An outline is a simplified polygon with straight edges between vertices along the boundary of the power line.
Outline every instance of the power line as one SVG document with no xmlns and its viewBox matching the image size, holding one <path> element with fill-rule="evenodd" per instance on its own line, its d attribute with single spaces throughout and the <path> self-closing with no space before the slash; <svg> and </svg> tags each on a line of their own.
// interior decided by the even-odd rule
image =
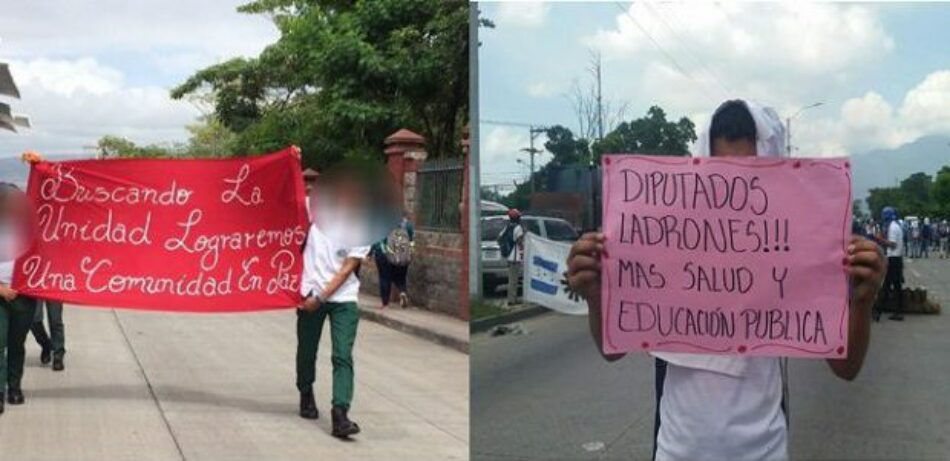
<svg viewBox="0 0 950 461">
<path fill-rule="evenodd" d="M 483 124 L 490 125 L 511 126 L 515 126 L 529 128 L 540 127 L 539 125 L 530 123 L 520 122 L 504 121 L 485 119 L 480 119 L 479 122 Z"/>
<path fill-rule="evenodd" d="M 663 15 L 659 8 L 654 9 L 650 2 L 642 2 L 650 11 L 681 45 L 681 46 L 698 66 L 717 83 L 724 92 L 726 97 L 734 94 L 731 87 L 725 84 L 718 74 L 714 72 L 710 66 L 708 66 L 698 53 L 694 53 L 692 44 L 680 35 L 669 23 Z M 678 28 L 683 30 L 684 34 L 688 35 L 688 29 L 684 28 Z"/>
<path fill-rule="evenodd" d="M 712 103 L 716 102 L 709 93 L 706 87 L 688 72 L 685 69 L 670 53 L 666 51 L 664 47 L 651 35 L 646 30 L 635 17 L 631 14 L 627 8 L 623 7 L 620 3 L 614 2 L 614 5 L 634 23 L 637 27 L 671 63 L 680 73 L 694 82 L 700 89 L 702 94 Z"/>
</svg>

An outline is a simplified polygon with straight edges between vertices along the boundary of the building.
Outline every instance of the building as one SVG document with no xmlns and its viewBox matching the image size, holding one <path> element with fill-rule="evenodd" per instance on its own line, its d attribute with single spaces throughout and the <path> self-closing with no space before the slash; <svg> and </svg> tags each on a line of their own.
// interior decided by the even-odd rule
<svg viewBox="0 0 950 461">
<path fill-rule="evenodd" d="M 9 104 L 0 102 L 0 129 L 9 131 L 16 132 L 18 127 L 25 128 L 30 128 L 30 121 L 28 117 L 20 115 L 14 115 Z M 20 99 L 20 94 L 7 63 L 0 62 L 0 96 L 5 96 Z"/>
</svg>

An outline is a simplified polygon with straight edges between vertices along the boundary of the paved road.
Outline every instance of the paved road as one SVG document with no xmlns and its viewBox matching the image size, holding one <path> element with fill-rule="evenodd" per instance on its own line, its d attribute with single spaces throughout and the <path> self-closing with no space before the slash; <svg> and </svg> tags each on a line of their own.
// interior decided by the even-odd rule
<svg viewBox="0 0 950 461">
<path fill-rule="evenodd" d="M 331 438 L 329 416 L 330 384 L 329 335 L 325 334 L 318 364 L 318 405 L 322 413 L 320 421 L 307 421 L 296 416 L 297 394 L 294 384 L 294 313 L 290 311 L 249 314 L 213 315 L 181 315 L 67 307 L 67 371 L 58 374 L 39 366 L 38 349 L 31 339 L 25 379 L 26 406 L 9 407 L 0 418 L 0 460 L 32 461 L 92 460 L 189 460 L 421 460 L 469 459 L 468 355 L 365 321 L 361 323 L 355 352 L 357 384 L 352 418 L 361 424 L 363 431 L 352 443 Z"/>
<path fill-rule="evenodd" d="M 472 432 L 473 460 L 593 459 L 649 459 L 652 448 L 654 390 L 652 363 L 645 355 L 632 356 L 611 365 L 601 360 L 587 334 L 586 319 L 548 314 L 521 323 L 529 334 L 491 338 L 483 333 L 472 337 Z M 800 360 L 791 361 L 791 454 L 794 459 L 946 459 L 950 452 L 950 260 L 913 260 L 906 265 L 906 277 L 914 284 L 924 284 L 944 307 L 943 316 L 910 316 L 902 323 L 885 320 L 873 326 L 871 348 L 859 379 L 850 383 L 835 378 L 822 361 Z"/>
</svg>

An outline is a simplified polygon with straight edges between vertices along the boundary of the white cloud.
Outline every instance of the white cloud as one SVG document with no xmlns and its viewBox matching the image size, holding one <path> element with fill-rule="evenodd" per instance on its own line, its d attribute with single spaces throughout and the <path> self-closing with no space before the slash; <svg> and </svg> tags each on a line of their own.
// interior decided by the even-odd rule
<svg viewBox="0 0 950 461">
<path fill-rule="evenodd" d="M 80 58 L 73 60 L 57 60 L 41 59 L 12 63 L 11 67 L 19 82 L 23 99 L 12 104 L 16 112 L 28 114 L 32 119 L 34 127 L 13 135 L 0 136 L 0 155 L 16 155 L 27 149 L 34 149 L 44 153 L 81 153 L 84 147 L 94 145 L 98 139 L 107 134 L 127 137 L 138 143 L 166 143 L 187 140 L 185 125 L 194 121 L 199 112 L 188 103 L 170 99 L 168 89 L 156 86 L 130 86 L 125 84 L 123 74 L 90 58 Z"/>
<path fill-rule="evenodd" d="M 620 88 L 618 97 L 644 104 L 659 104 L 671 114 L 688 114 L 701 128 L 710 111 L 723 100 L 742 97 L 773 107 L 784 116 L 816 101 L 816 95 L 849 94 L 853 78 L 868 70 L 895 47 L 893 38 L 884 27 L 879 12 L 874 6 L 803 2 L 759 3 L 724 2 L 636 2 L 618 14 L 612 27 L 599 30 L 581 39 L 582 44 L 602 52 L 607 69 L 620 69 L 631 76 L 625 80 L 633 83 Z M 941 94 L 950 87 L 950 74 L 930 77 L 909 94 L 898 112 L 880 94 L 870 91 L 848 100 L 836 108 L 831 100 L 820 111 L 803 114 L 793 122 L 793 144 L 800 148 L 799 155 L 840 155 L 874 147 L 892 146 L 915 139 L 922 125 L 945 126 L 950 102 L 933 97 L 933 91 Z M 664 48 L 661 52 L 647 34 Z"/>
<path fill-rule="evenodd" d="M 217 60 L 239 55 L 255 55 L 277 38 L 277 30 L 266 16 L 237 13 L 236 7 L 248 2 L 241 0 L 192 1 L 188 0 L 96 0 L 79 2 L 68 0 L 45 0 L 40 2 L 4 2 L 3 13 L 0 17 L 0 31 L 3 41 L 0 45 L 0 53 L 8 58 L 63 57 L 81 55 L 95 55 L 102 52 L 117 53 L 152 53 L 161 50 L 163 55 L 201 53 L 208 64 Z"/>
<path fill-rule="evenodd" d="M 794 145 L 801 148 L 800 155 L 844 155 L 879 148 L 893 148 L 927 135 L 950 135 L 950 70 L 939 70 L 927 75 L 915 86 L 908 90 L 897 109 L 876 92 L 868 91 L 863 96 L 851 98 L 842 103 L 839 113 L 827 117 L 809 120 L 805 123 L 793 122 Z"/>
<path fill-rule="evenodd" d="M 21 87 L 68 97 L 78 92 L 86 92 L 96 95 L 100 95 L 115 91 L 122 86 L 122 74 L 114 69 L 103 66 L 93 59 L 89 58 L 83 58 L 72 61 L 61 60 L 57 61 L 42 58 L 30 61 L 12 61 L 10 64 L 15 73 L 16 80 Z"/>
<path fill-rule="evenodd" d="M 499 27 L 514 28 L 520 27 L 525 28 L 535 28 L 540 27 L 544 24 L 549 8 L 547 4 L 540 2 L 514 1 L 516 2 L 506 2 L 498 4 L 496 12 L 492 19 Z"/>
<path fill-rule="evenodd" d="M 950 132 L 950 70 L 941 70 L 930 74 L 919 84 L 906 94 L 900 112 L 900 116 L 907 124 L 912 125 L 923 131 L 945 133 Z"/>
<path fill-rule="evenodd" d="M 799 106 L 812 88 L 828 83 L 829 78 L 841 84 L 847 83 L 849 74 L 861 71 L 895 46 L 872 7 L 825 3 L 796 2 L 772 3 L 714 3 L 710 2 L 670 3 L 636 2 L 623 12 L 618 13 L 613 27 L 599 30 L 581 39 L 583 44 L 602 53 L 608 68 L 634 62 L 640 78 L 632 76 L 627 80 L 643 82 L 626 88 L 626 96 L 659 95 L 670 98 L 670 111 L 681 113 L 708 111 L 710 106 L 728 98 L 748 97 L 779 108 Z M 644 32 L 662 46 L 662 52 Z"/>
<path fill-rule="evenodd" d="M 201 68 L 237 56 L 254 56 L 279 37 L 279 33 L 267 16 L 237 13 L 236 8 L 246 0 L 219 0 L 204 2 L 185 0 L 94 0 L 79 2 L 68 0 L 45 0 L 41 2 L 4 2 L 0 16 L 0 60 L 11 62 L 11 70 L 21 89 L 22 100 L 9 101 L 15 111 L 31 115 L 34 127 L 15 135 L 0 135 L 0 156 L 16 155 L 25 148 L 50 153 L 78 153 L 105 134 L 125 136 L 139 143 L 173 143 L 187 140 L 185 125 L 193 121 L 198 112 L 188 102 L 170 100 L 169 89 Z"/>
<path fill-rule="evenodd" d="M 529 146 L 529 140 L 528 129 L 508 126 L 490 126 L 482 125 L 488 128 L 483 130 L 480 146 L 480 159 L 482 183 L 486 185 L 496 184 L 509 185 L 514 181 L 520 182 L 528 176 L 529 169 L 527 165 L 530 159 L 527 153 L 520 150 Z M 535 157 L 535 168 L 538 169 L 552 157 L 545 151 Z M 547 139 L 543 134 L 535 137 L 535 147 L 542 149 Z M 524 163 L 519 163 L 519 159 Z"/>
</svg>

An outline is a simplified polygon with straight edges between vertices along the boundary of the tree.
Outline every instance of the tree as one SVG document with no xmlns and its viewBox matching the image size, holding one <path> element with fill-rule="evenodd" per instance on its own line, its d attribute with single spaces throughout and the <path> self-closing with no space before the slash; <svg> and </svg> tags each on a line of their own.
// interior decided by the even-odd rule
<svg viewBox="0 0 950 461">
<path fill-rule="evenodd" d="M 560 125 L 555 125 L 546 130 L 547 140 L 544 145 L 546 150 L 554 155 L 551 163 L 560 166 L 564 166 L 588 161 L 589 155 L 589 148 L 587 139 L 577 139 L 569 129 Z"/>
<path fill-rule="evenodd" d="M 900 189 L 894 187 L 885 187 L 881 188 L 873 188 L 869 190 L 869 194 L 866 200 L 872 217 L 879 220 L 882 215 L 883 208 L 889 206 L 896 208 L 902 217 L 906 214 L 906 210 L 903 206 L 903 202 Z"/>
<path fill-rule="evenodd" d="M 236 133 L 234 148 L 241 152 L 266 152 L 294 143 L 302 148 L 305 163 L 322 169 L 346 158 L 380 159 L 382 139 L 400 128 L 409 128 L 425 136 L 430 157 L 460 156 L 459 139 L 468 114 L 468 2 L 433 0 L 258 0 L 238 8 L 243 13 L 270 15 L 280 32 L 280 38 L 254 59 L 237 58 L 199 71 L 171 92 L 176 99 L 204 92 L 214 100 L 214 114 L 223 125 Z"/>
<path fill-rule="evenodd" d="M 902 206 L 906 209 L 905 214 L 911 214 L 919 216 L 924 216 L 932 214 L 934 212 L 931 201 L 931 194 L 932 180 L 931 176 L 921 172 L 913 174 L 901 181 L 899 189 L 900 189 L 902 198 Z"/>
<path fill-rule="evenodd" d="M 600 139 L 604 132 L 610 132 L 624 119 L 629 105 L 627 102 L 619 102 L 603 97 L 601 89 L 602 79 L 602 64 L 601 55 L 597 52 L 590 51 L 589 65 L 587 69 L 590 79 L 584 82 L 573 80 L 570 90 L 566 95 L 574 111 L 577 122 L 578 134 L 581 138 L 591 140 Z"/>
<path fill-rule="evenodd" d="M 943 166 L 937 173 L 934 179 L 931 194 L 934 205 L 934 210 L 937 215 L 943 218 L 950 218 L 950 166 Z"/>
<path fill-rule="evenodd" d="M 213 115 L 201 117 L 198 122 L 185 127 L 191 135 L 187 147 L 187 156 L 192 157 L 227 157 L 237 153 L 235 147 L 238 136 Z"/>
<path fill-rule="evenodd" d="M 602 140 L 593 144 L 591 148 L 596 160 L 606 153 L 630 153 L 660 155 L 676 155 L 680 156 L 689 154 L 689 145 L 697 139 L 694 123 L 685 117 L 675 122 L 667 120 L 665 111 L 658 106 L 651 106 L 645 117 L 622 123 Z"/>
<path fill-rule="evenodd" d="M 184 147 L 180 145 L 169 145 L 167 146 L 154 144 L 143 146 L 139 146 L 128 139 L 116 136 L 108 135 L 103 137 L 98 141 L 97 146 L 100 157 L 105 158 L 162 158 L 178 156 L 184 152 Z"/>
</svg>

